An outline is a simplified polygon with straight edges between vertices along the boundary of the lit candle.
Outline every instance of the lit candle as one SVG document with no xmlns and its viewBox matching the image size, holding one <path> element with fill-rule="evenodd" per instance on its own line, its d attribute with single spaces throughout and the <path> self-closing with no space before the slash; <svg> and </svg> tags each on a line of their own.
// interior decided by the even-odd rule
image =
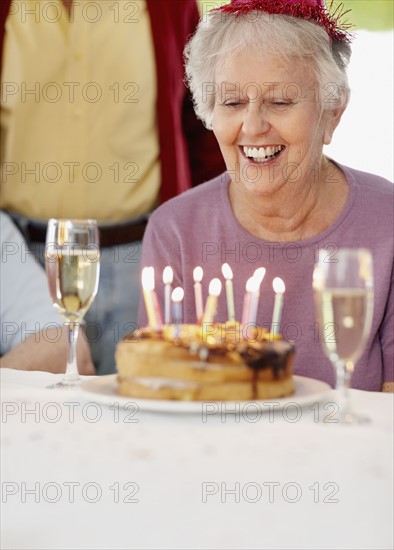
<svg viewBox="0 0 394 550">
<path fill-rule="evenodd" d="M 259 302 L 260 290 L 260 286 L 264 278 L 266 272 L 265 268 L 261 267 L 256 269 L 253 275 L 256 285 L 252 293 L 251 298 L 251 303 L 249 317 L 249 323 L 254 324 L 256 323 L 258 307 Z"/>
<path fill-rule="evenodd" d="M 273 287 L 275 294 L 275 298 L 273 314 L 271 326 L 271 334 L 274 336 L 278 334 L 280 325 L 284 294 L 285 290 L 285 285 L 282 279 L 277 276 L 273 281 Z"/>
<path fill-rule="evenodd" d="M 172 293 L 171 298 L 173 305 L 173 318 L 175 329 L 175 338 L 179 338 L 180 330 L 180 326 L 182 322 L 182 302 L 184 295 L 184 290 L 180 287 L 176 287 Z"/>
<path fill-rule="evenodd" d="M 203 305 L 202 292 L 201 281 L 203 277 L 203 270 L 199 265 L 193 270 L 194 286 L 195 303 L 196 315 L 196 321 L 198 325 L 202 322 L 203 312 Z"/>
<path fill-rule="evenodd" d="M 217 299 L 220 294 L 222 286 L 221 281 L 217 278 L 215 278 L 210 281 L 209 288 L 209 294 L 207 299 L 202 321 L 204 323 L 213 322 L 217 307 Z"/>
<path fill-rule="evenodd" d="M 162 324 L 161 318 L 161 314 L 157 299 L 157 295 L 154 291 L 154 267 L 145 267 L 142 271 L 142 283 L 144 300 L 148 319 L 148 325 L 155 329 L 160 329 Z"/>
<path fill-rule="evenodd" d="M 260 283 L 258 277 L 252 276 L 247 280 L 243 306 L 242 323 L 244 325 L 253 322 L 252 316 L 253 310 L 257 312 L 257 307 L 256 302 L 258 302 L 259 293 L 258 290 Z"/>
<path fill-rule="evenodd" d="M 164 320 L 165 324 L 171 324 L 171 302 L 170 304 L 171 297 L 171 293 L 172 289 L 171 285 L 173 281 L 173 271 L 170 266 L 166 266 L 163 272 L 163 282 L 165 286 L 164 289 Z"/>
<path fill-rule="evenodd" d="M 261 267 L 256 269 L 253 275 L 253 277 L 257 278 L 258 281 L 260 286 L 262 282 L 266 273 L 266 269 L 263 267 Z"/>
<path fill-rule="evenodd" d="M 233 273 L 230 267 L 226 262 L 222 266 L 222 273 L 227 282 L 225 283 L 226 289 L 226 297 L 227 301 L 228 321 L 235 321 L 235 308 L 234 304 L 233 283 L 232 281 L 233 277 Z"/>
</svg>

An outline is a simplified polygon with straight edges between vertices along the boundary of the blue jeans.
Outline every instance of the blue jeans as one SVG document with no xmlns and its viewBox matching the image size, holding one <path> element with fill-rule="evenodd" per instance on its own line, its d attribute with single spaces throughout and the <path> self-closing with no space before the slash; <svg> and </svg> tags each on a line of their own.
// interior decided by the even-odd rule
<svg viewBox="0 0 394 550">
<path fill-rule="evenodd" d="M 99 375 L 115 373 L 115 350 L 117 342 L 137 328 L 137 318 L 139 301 L 141 241 L 127 244 L 101 249 L 99 286 L 97 295 L 91 307 L 85 316 L 86 326 L 85 324 L 86 337 L 90 343 L 93 360 Z"/>
</svg>

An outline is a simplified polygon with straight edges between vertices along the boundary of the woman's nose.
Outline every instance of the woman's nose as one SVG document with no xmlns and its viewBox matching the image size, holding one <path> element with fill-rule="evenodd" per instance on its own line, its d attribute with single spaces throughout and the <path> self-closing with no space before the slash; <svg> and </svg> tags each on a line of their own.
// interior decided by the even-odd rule
<svg viewBox="0 0 394 550">
<path fill-rule="evenodd" d="M 243 131 L 246 136 L 255 137 L 268 132 L 271 126 L 270 125 L 264 105 L 260 105 L 256 102 L 255 104 L 251 102 L 245 112 L 243 123 Z"/>
</svg>

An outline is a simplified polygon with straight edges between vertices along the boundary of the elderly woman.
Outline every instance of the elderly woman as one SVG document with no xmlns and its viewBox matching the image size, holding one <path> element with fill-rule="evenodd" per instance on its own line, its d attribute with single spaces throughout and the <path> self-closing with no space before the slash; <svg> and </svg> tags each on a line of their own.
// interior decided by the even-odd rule
<svg viewBox="0 0 394 550">
<path fill-rule="evenodd" d="M 280 329 L 284 337 L 296 343 L 295 373 L 334 384 L 334 370 L 319 341 L 312 287 L 312 274 L 319 250 L 326 251 L 328 259 L 334 260 L 339 247 L 369 248 L 373 255 L 375 278 L 374 312 L 371 332 L 362 356 L 357 363 L 352 382 L 353 387 L 371 391 L 392 390 L 394 346 L 393 277 L 393 185 L 382 178 L 340 165 L 323 154 L 323 146 L 329 144 L 348 102 L 349 92 L 346 69 L 351 53 L 347 34 L 327 12 L 321 0 L 239 0 L 205 15 L 186 49 L 186 68 L 197 114 L 215 134 L 226 163 L 226 173 L 164 204 L 152 215 L 144 240 L 142 266 L 155 266 L 159 301 L 163 299 L 162 271 L 167 264 L 174 269 L 174 285 L 184 287 L 184 322 L 195 322 L 196 314 L 193 286 L 193 269 L 200 264 L 203 268 L 202 293 L 207 296 L 210 279 L 221 276 L 222 263 L 232 266 L 236 319 L 241 320 L 245 283 L 257 267 L 265 266 L 266 274 L 261 285 L 257 324 L 269 328 L 274 304 L 273 279 L 278 276 L 287 284 Z M 227 320 L 226 298 L 220 296 L 215 320 Z M 146 324 L 143 312 L 139 322 Z"/>
</svg>

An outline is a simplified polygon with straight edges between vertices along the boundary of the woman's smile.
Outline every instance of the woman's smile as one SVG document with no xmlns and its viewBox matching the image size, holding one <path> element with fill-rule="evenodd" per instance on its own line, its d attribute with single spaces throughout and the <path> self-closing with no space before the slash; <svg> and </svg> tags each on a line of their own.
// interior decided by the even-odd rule
<svg viewBox="0 0 394 550">
<path fill-rule="evenodd" d="M 285 149 L 285 145 L 276 145 L 273 144 L 269 145 L 262 146 L 256 145 L 246 145 L 240 146 L 241 154 L 252 164 L 266 165 L 278 158 Z"/>
</svg>

